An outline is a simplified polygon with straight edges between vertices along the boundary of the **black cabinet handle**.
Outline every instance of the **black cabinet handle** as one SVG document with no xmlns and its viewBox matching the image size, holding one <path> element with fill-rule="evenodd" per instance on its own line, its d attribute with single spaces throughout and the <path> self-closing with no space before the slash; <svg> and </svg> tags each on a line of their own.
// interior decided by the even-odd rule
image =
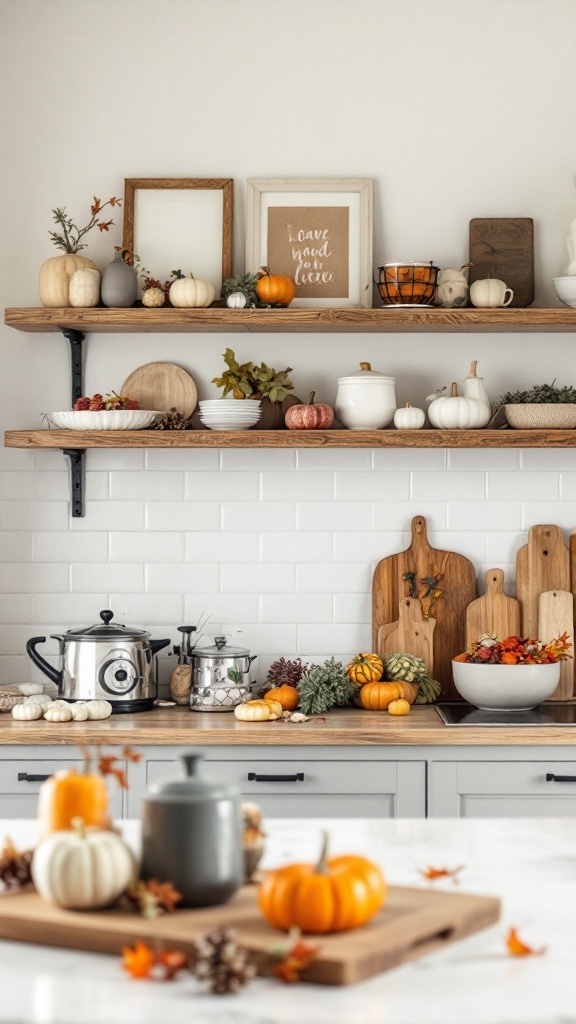
<svg viewBox="0 0 576 1024">
<path fill-rule="evenodd" d="M 248 772 L 247 777 L 248 781 L 261 782 L 291 782 L 304 781 L 304 772 L 298 772 L 294 774 L 276 775 L 272 775 L 258 774 L 254 772 Z"/>
<path fill-rule="evenodd" d="M 17 781 L 32 782 L 43 782 L 49 779 L 52 776 L 48 774 L 29 774 L 25 772 L 19 772 L 17 776 Z"/>
<path fill-rule="evenodd" d="M 576 783 L 576 775 L 571 776 L 569 775 L 558 775 L 551 773 L 546 773 L 546 781 L 559 782 L 571 782 Z"/>
</svg>

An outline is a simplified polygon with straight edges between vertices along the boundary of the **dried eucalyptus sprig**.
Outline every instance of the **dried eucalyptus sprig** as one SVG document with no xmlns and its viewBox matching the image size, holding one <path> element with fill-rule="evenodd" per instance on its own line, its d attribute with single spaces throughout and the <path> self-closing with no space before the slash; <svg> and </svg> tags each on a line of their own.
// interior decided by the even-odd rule
<svg viewBox="0 0 576 1024">
<path fill-rule="evenodd" d="M 500 404 L 576 404 L 576 388 L 570 386 L 566 386 L 562 388 L 555 387 L 555 379 L 551 384 L 535 385 L 530 390 L 513 392 L 509 392 L 502 396 L 500 400 Z"/>
<path fill-rule="evenodd" d="M 91 229 L 97 225 L 100 231 L 107 231 L 115 223 L 112 219 L 105 221 L 98 218 L 107 205 L 112 207 L 121 206 L 121 200 L 114 196 L 102 204 L 100 199 L 94 196 L 94 200 L 90 208 L 91 218 L 88 224 L 81 229 L 67 216 L 65 207 L 52 209 L 54 222 L 60 227 L 61 231 L 50 231 L 49 234 L 54 245 L 65 253 L 74 254 L 87 247 L 81 240 Z"/>
</svg>

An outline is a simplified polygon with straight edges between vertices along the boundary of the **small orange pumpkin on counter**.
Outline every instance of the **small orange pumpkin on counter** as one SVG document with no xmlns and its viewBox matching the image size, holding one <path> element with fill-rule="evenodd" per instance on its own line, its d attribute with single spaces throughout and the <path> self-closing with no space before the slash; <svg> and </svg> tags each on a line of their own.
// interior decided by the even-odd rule
<svg viewBox="0 0 576 1024">
<path fill-rule="evenodd" d="M 54 832 L 73 830 L 73 819 L 82 818 L 86 827 L 93 827 L 101 829 L 110 829 L 112 824 L 109 812 L 109 800 L 107 786 L 101 775 L 89 772 L 80 773 L 73 769 L 56 772 L 42 784 L 39 791 L 38 816 L 42 838 Z"/>
<path fill-rule="evenodd" d="M 381 658 L 377 654 L 369 652 L 362 652 L 354 657 L 347 667 L 348 677 L 359 686 L 380 680 L 384 671 L 384 664 Z"/>
<path fill-rule="evenodd" d="M 276 701 L 281 704 L 283 710 L 295 710 L 298 704 L 299 698 L 298 690 L 290 684 L 285 683 L 267 691 L 263 698 L 269 701 Z"/>
<path fill-rule="evenodd" d="M 391 701 L 388 707 L 388 713 L 394 716 L 403 716 L 409 714 L 411 709 L 410 703 L 405 698 L 398 698 L 398 699 Z"/>
<path fill-rule="evenodd" d="M 398 683 L 382 682 L 373 682 L 363 685 L 359 693 L 358 698 L 360 705 L 367 710 L 386 710 L 391 702 L 403 697 L 402 684 Z"/>
<path fill-rule="evenodd" d="M 285 423 L 288 429 L 329 429 L 334 421 L 334 413 L 331 406 L 321 403 L 314 403 L 315 392 L 312 390 L 305 404 L 297 404 L 290 407 L 285 416 Z"/>
<path fill-rule="evenodd" d="M 295 294 L 295 283 L 287 276 L 273 274 L 269 267 L 265 266 L 260 269 L 257 282 L 255 286 L 255 291 L 260 301 L 266 304 L 284 307 L 288 306 L 293 299 Z"/>
<path fill-rule="evenodd" d="M 320 858 L 316 865 L 298 863 L 288 865 L 269 872 L 259 888 L 259 904 L 263 915 L 270 925 L 284 931 L 298 927 L 302 933 L 331 933 L 355 928 L 368 922 L 383 906 L 386 896 L 386 883 L 379 867 L 366 858 L 354 855 L 345 855 L 327 859 L 328 834 L 324 833 Z"/>
</svg>

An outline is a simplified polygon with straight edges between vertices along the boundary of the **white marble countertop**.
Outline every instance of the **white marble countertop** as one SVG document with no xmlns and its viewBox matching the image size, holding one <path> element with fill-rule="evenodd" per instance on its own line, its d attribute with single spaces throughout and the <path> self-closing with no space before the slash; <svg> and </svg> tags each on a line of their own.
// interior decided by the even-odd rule
<svg viewBox="0 0 576 1024">
<path fill-rule="evenodd" d="M 501 897 L 503 905 L 501 923 L 431 955 L 353 987 L 332 988 L 303 984 L 287 987 L 274 980 L 256 979 L 240 995 L 224 997 L 205 996 L 191 976 L 169 983 L 132 980 L 122 972 L 118 958 L 0 941 L 0 1021 L 4 1024 L 576 1024 L 576 820 L 428 820 L 381 821 L 349 820 L 303 822 L 299 820 L 268 821 L 267 866 L 292 858 L 312 860 L 317 851 L 319 827 L 329 827 L 334 852 L 364 852 L 382 865 L 391 884 L 427 885 L 418 874 L 419 867 L 463 865 L 460 890 Z M 510 925 L 517 927 L 525 943 L 548 947 L 545 956 L 512 959 L 505 950 L 504 937 Z M 0 839 L 9 834 L 20 847 L 35 840 L 35 822 L 5 821 L 0 822 Z M 125 836 L 134 841 L 137 825 L 128 822 Z M 434 884 L 452 890 L 450 880 Z"/>
</svg>

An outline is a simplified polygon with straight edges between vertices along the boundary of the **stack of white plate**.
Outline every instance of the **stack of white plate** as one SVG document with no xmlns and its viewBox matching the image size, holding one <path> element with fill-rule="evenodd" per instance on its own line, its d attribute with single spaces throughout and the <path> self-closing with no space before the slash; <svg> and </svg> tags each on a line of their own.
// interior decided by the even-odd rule
<svg viewBox="0 0 576 1024">
<path fill-rule="evenodd" d="M 227 400 L 218 399 L 214 400 L 207 400 L 199 402 L 200 418 L 203 425 L 212 430 L 245 430 L 249 429 L 257 424 L 261 415 L 260 400 Z"/>
</svg>

